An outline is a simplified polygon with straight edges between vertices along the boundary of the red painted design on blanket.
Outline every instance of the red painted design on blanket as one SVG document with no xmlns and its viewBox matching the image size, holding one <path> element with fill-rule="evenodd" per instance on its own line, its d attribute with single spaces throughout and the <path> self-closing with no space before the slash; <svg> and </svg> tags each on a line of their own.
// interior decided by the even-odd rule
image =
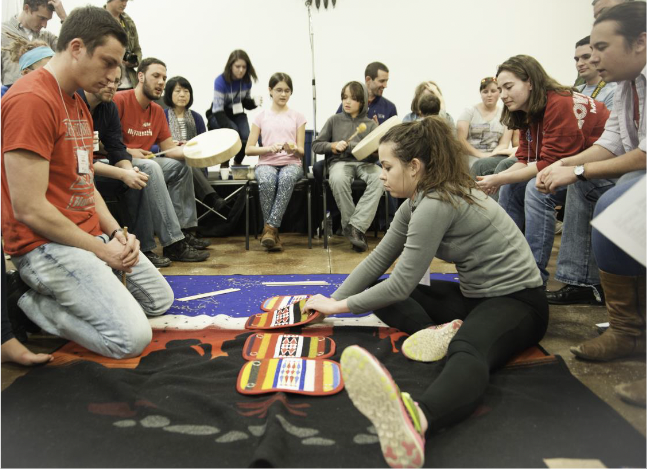
<svg viewBox="0 0 647 470">
<path fill-rule="evenodd" d="M 396 342 L 403 337 L 407 337 L 409 335 L 397 329 L 393 328 L 379 328 L 377 331 L 380 339 L 384 339 L 389 336 L 392 346 L 392 351 L 395 355 L 400 352 L 396 346 Z"/>
<path fill-rule="evenodd" d="M 308 414 L 299 410 L 308 408 L 312 405 L 303 403 L 301 404 L 290 404 L 285 393 L 280 392 L 273 395 L 268 399 L 261 402 L 240 402 L 236 404 L 238 413 L 243 416 L 256 416 L 261 419 L 266 417 L 269 409 L 273 404 L 277 402 L 283 405 L 288 412 L 295 415 L 304 417 Z M 250 410 L 248 411 L 240 411 L 242 410 Z"/>
</svg>

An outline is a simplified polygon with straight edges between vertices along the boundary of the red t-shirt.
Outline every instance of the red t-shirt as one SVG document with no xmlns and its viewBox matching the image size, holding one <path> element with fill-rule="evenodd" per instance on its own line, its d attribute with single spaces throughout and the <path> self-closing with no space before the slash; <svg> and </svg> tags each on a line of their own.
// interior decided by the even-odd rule
<svg viewBox="0 0 647 470">
<path fill-rule="evenodd" d="M 162 108 L 157 104 L 153 102 L 145 109 L 143 110 L 136 98 L 134 89 L 129 90 L 116 93 L 113 99 L 118 108 L 121 125 L 124 144 L 128 148 L 149 150 L 155 143 L 159 143 L 171 137 L 171 135 L 165 115 Z"/>
<path fill-rule="evenodd" d="M 532 123 L 527 129 L 521 129 L 519 146 L 516 156 L 521 163 L 537 162 L 537 168 L 539 172 L 559 159 L 575 155 L 590 147 L 601 136 L 610 113 L 604 104 L 580 93 L 574 92 L 572 96 L 565 96 L 550 90 L 547 94 L 547 103 L 543 118 L 540 122 Z"/>
<path fill-rule="evenodd" d="M 89 110 L 76 92 L 73 98 L 63 92 L 62 98 L 56 81 L 51 73 L 42 68 L 18 80 L 2 99 L 1 113 L 2 127 L 2 232 L 5 242 L 4 249 L 10 255 L 22 255 L 50 241 L 16 220 L 13 212 L 5 167 L 5 153 L 16 150 L 27 150 L 49 161 L 49 178 L 46 199 L 82 230 L 94 236 L 101 234 L 99 218 L 95 208 L 92 157 L 93 141 L 93 122 Z M 79 175 L 76 153 L 77 146 L 88 150 L 90 163 L 90 173 Z M 29 180 L 21 183 L 29 186 Z"/>
</svg>

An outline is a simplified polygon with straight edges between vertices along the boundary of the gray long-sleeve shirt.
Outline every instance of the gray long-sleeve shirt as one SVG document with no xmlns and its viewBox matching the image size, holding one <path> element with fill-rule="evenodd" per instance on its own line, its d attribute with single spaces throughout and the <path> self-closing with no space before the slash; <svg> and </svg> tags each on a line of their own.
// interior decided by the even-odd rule
<svg viewBox="0 0 647 470">
<path fill-rule="evenodd" d="M 349 311 L 356 314 L 374 310 L 407 299 L 413 291 L 435 257 L 455 263 L 463 295 L 472 298 L 501 296 L 525 289 L 542 286 L 541 277 L 532 254 L 524 236 L 505 212 L 494 200 L 475 190 L 473 195 L 478 204 L 469 204 L 461 199 L 455 198 L 457 207 L 419 193 L 414 202 L 407 200 L 399 208 L 386 235 L 376 248 L 348 277 L 332 296 L 336 300 L 347 299 Z M 368 289 L 389 267 L 399 257 L 393 272 L 389 278 Z"/>
</svg>

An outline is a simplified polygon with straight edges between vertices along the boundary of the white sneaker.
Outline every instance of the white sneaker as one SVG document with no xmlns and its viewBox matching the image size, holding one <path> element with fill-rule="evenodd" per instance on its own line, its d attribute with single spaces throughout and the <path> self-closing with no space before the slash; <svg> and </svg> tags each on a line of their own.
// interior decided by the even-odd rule
<svg viewBox="0 0 647 470">
<path fill-rule="evenodd" d="M 456 320 L 440 325 L 428 327 L 415 333 L 405 340 L 402 347 L 402 351 L 405 356 L 410 359 L 421 362 L 432 362 L 437 361 L 446 356 L 449 344 L 462 324 L 462 320 Z"/>
<path fill-rule="evenodd" d="M 379 361 L 366 350 L 358 346 L 350 346 L 343 351 L 340 362 L 345 388 L 355 407 L 371 421 L 377 432 L 382 452 L 387 464 L 394 468 L 420 468 L 424 462 L 424 439 L 421 429 L 418 409 L 408 393 L 401 393 L 389 373 Z"/>
</svg>

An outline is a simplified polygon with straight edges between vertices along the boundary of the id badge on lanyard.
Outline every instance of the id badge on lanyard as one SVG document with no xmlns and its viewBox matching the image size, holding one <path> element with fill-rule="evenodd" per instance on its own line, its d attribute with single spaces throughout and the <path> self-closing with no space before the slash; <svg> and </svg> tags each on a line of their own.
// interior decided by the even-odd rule
<svg viewBox="0 0 647 470">
<path fill-rule="evenodd" d="M 90 172 L 89 157 L 89 153 L 87 149 L 78 148 L 76 149 L 77 165 L 79 174 L 87 174 Z"/>
<path fill-rule="evenodd" d="M 232 111 L 234 115 L 240 114 L 244 113 L 244 109 L 241 101 L 237 103 L 234 103 L 232 106 Z"/>
</svg>

